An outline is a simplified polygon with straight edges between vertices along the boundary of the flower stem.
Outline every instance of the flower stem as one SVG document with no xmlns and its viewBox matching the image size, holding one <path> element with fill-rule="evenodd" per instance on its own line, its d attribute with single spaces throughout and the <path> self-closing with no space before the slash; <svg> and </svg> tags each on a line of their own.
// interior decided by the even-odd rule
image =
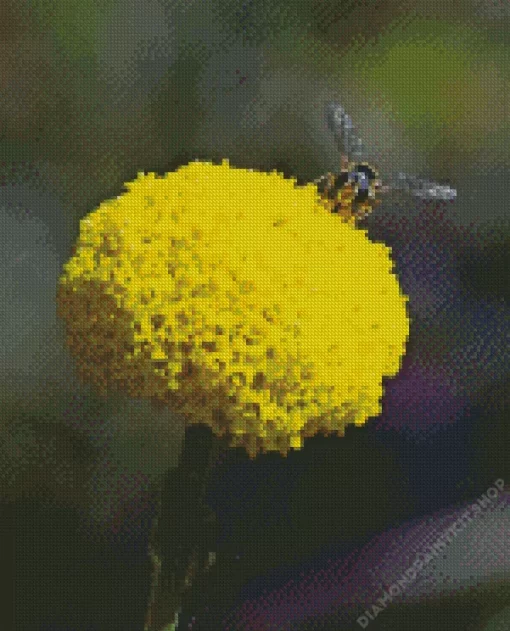
<svg viewBox="0 0 510 631">
<path fill-rule="evenodd" d="M 205 426 L 193 425 L 187 428 L 178 467 L 168 470 L 161 484 L 157 513 L 153 523 L 149 545 L 149 554 L 152 566 L 151 588 L 145 626 L 146 631 L 167 631 L 175 621 L 181 605 L 184 592 L 190 588 L 195 577 L 208 570 L 215 557 L 214 552 L 217 536 L 217 523 L 215 514 L 206 503 L 205 495 L 211 472 L 222 459 L 229 446 L 229 436 L 217 437 Z"/>
</svg>

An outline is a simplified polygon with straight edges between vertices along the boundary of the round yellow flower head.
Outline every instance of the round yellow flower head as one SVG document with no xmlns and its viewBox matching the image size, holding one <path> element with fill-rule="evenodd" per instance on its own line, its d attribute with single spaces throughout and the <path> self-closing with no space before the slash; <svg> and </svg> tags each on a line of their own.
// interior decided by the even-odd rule
<svg viewBox="0 0 510 631">
<path fill-rule="evenodd" d="M 82 221 L 75 253 L 65 266 L 58 290 L 59 314 L 66 320 L 69 347 L 78 360 L 79 375 L 106 393 L 108 388 L 122 389 L 132 397 L 147 397 L 165 403 L 194 423 L 206 423 L 219 435 L 229 432 L 234 446 L 244 445 L 251 457 L 259 451 L 300 449 L 303 439 L 320 431 L 342 434 L 347 423 L 363 424 L 368 417 L 379 414 L 383 378 L 398 373 L 409 330 L 407 303 L 394 273 L 389 247 L 369 240 L 365 231 L 340 221 L 323 206 L 315 185 L 300 186 L 279 174 L 232 168 L 226 160 L 220 165 L 194 162 L 162 177 L 141 173 L 118 198 L 103 203 Z"/>
</svg>

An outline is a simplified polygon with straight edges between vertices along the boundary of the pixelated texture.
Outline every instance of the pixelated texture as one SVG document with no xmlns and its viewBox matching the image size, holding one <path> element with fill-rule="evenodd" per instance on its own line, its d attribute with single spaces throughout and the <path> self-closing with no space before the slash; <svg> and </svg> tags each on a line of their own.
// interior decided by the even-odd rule
<svg viewBox="0 0 510 631">
<path fill-rule="evenodd" d="M 66 265 L 59 296 L 60 315 L 66 320 L 69 346 L 78 359 L 81 376 L 106 392 L 109 387 L 123 387 L 132 396 L 153 397 L 167 403 L 195 423 L 205 423 L 221 434 L 228 430 L 253 456 L 259 448 L 284 451 L 301 446 L 302 438 L 321 430 L 341 432 L 347 422 L 359 424 L 379 412 L 383 377 L 397 373 L 409 331 L 406 300 L 399 288 L 388 249 L 367 239 L 365 232 L 340 222 L 319 203 L 316 186 L 300 187 L 278 175 L 195 162 L 159 179 L 150 173 L 127 185 L 128 193 L 106 203 L 83 220 L 75 255 Z"/>
<path fill-rule="evenodd" d="M 373 606 L 421 545 L 431 541 L 449 516 L 473 503 L 499 478 L 509 480 L 509 217 L 510 175 L 509 62 L 510 4 L 505 0 L 216 0 L 3 0 L 0 4 L 0 288 L 0 569 L 3 603 L 13 603 L 16 622 L 6 619 L 0 606 L 0 628 L 21 631 L 141 631 L 152 577 L 146 542 L 156 513 L 155 492 L 168 469 L 177 471 L 167 518 L 167 557 L 202 543 L 217 551 L 216 562 L 204 576 L 199 571 L 183 595 L 178 631 L 210 631 L 250 627 L 250 602 L 256 621 L 275 631 L 285 624 L 296 631 L 339 631 L 361 627 L 356 618 L 366 614 L 369 629 L 391 631 L 507 631 L 509 586 L 504 550 L 508 549 L 508 503 L 501 499 L 459 534 L 441 557 L 376 616 Z M 283 456 L 270 450 L 250 460 L 243 448 L 230 450 L 207 485 L 207 502 L 217 515 L 217 542 L 202 521 L 179 462 L 185 428 L 178 415 L 109 390 L 105 399 L 76 379 L 78 363 L 66 349 L 63 323 L 57 320 L 55 294 L 58 276 L 80 233 L 80 220 L 106 200 L 116 197 L 139 172 L 169 173 L 195 159 L 219 163 L 226 156 L 235 167 L 280 172 L 302 184 L 339 169 L 340 153 L 324 118 L 324 104 L 338 100 L 350 114 L 367 151 L 364 157 L 389 187 L 399 171 L 426 181 L 447 182 L 459 192 L 452 204 L 414 198 L 405 190 L 389 192 L 362 225 L 371 241 L 388 245 L 411 320 L 409 340 L 399 373 L 383 382 L 382 413 L 357 427 L 347 425 L 344 437 L 317 434 Z M 197 557 L 191 555 L 179 569 L 184 576 Z M 198 446 L 186 437 L 190 452 Z"/>
</svg>

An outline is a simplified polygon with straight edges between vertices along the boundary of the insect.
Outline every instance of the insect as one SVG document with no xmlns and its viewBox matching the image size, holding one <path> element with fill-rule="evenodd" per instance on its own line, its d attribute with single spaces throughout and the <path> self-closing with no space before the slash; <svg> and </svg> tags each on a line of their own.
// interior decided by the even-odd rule
<svg viewBox="0 0 510 631">
<path fill-rule="evenodd" d="M 391 184 L 383 186 L 376 168 L 362 160 L 363 150 L 363 143 L 357 135 L 351 118 L 338 102 L 329 102 L 326 107 L 326 118 L 328 127 L 332 133 L 341 156 L 341 166 L 339 174 L 328 173 L 315 180 L 319 194 L 330 211 L 339 215 L 345 222 L 354 223 L 370 214 L 380 202 L 379 195 L 392 191 L 405 193 L 424 200 L 434 200 L 453 201 L 456 197 L 456 190 L 447 185 L 442 185 L 399 172 Z"/>
</svg>

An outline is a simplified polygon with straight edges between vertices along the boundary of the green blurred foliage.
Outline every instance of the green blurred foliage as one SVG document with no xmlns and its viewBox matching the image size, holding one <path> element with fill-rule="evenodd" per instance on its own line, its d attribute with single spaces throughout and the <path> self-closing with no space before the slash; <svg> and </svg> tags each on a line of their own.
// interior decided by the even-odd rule
<svg viewBox="0 0 510 631">
<path fill-rule="evenodd" d="M 507 606 L 492 617 L 483 628 L 483 631 L 503 631 L 506 629 L 510 628 L 510 606 Z"/>
<path fill-rule="evenodd" d="M 127 40 L 141 35 L 136 31 L 117 32 L 116 46 L 134 51 L 135 59 L 120 56 L 125 66 L 111 70 L 128 85 L 125 100 L 117 102 L 98 62 L 99 41 L 116 10 L 136 6 L 126 0 L 3 0 L 0 7 L 0 180 L 17 186 L 20 181 L 45 182 L 58 196 L 77 231 L 79 218 L 105 199 L 120 194 L 123 182 L 133 179 L 139 170 L 165 172 L 196 158 L 218 160 L 228 156 L 240 166 L 283 171 L 288 175 L 321 172 L 326 143 L 310 119 L 322 95 L 349 99 L 345 107 L 380 111 L 402 130 L 406 141 L 431 162 L 445 154 L 461 170 L 482 169 L 488 155 L 501 164 L 509 161 L 510 38 L 507 20 L 487 20 L 475 14 L 468 0 L 298 0 L 157 0 L 167 19 L 161 21 L 175 39 L 175 50 L 129 46 Z M 225 561 L 217 586 L 218 598 L 230 599 L 225 589 L 267 570 L 261 544 L 272 554 L 275 541 L 283 555 L 306 554 L 335 537 L 365 536 L 399 521 L 411 510 L 403 476 L 391 455 L 356 439 L 354 445 L 334 440 L 320 453 L 326 464 L 314 471 L 314 442 L 302 456 L 306 464 L 293 492 L 288 523 L 269 524 L 254 535 L 241 521 L 233 525 L 239 540 L 254 548 L 243 570 L 241 561 Z M 55 496 L 63 504 L 87 507 L 94 499 L 78 478 L 75 496 L 65 487 L 51 461 L 39 458 L 36 445 L 52 447 L 56 462 L 64 460 L 71 475 L 87 458 L 92 461 L 99 447 L 59 427 L 69 405 L 69 389 L 76 388 L 68 373 L 65 384 L 56 383 L 21 400 L 7 379 L 1 388 L 4 462 L 9 464 L 0 481 L 13 493 Z M 504 380 L 482 398 L 479 469 L 490 481 L 508 470 L 508 381 Z M 242 85 L 225 82 L 231 93 L 200 91 L 200 79 L 211 74 L 211 59 L 221 53 L 237 63 L 238 46 L 251 46 L 264 62 L 246 81 L 257 93 L 245 106 Z M 425 628 L 450 629 L 452 619 L 467 625 L 473 617 L 467 597 L 451 606 L 396 608 L 380 617 L 383 629 Z M 485 299 L 507 296 L 502 273 L 506 251 L 498 246 L 481 262 L 473 257 L 460 272 L 469 288 Z M 144 446 L 137 431 L 116 438 L 110 453 L 121 471 L 134 471 L 143 465 L 155 477 L 165 463 L 155 445 L 158 428 Z M 167 66 L 148 89 L 130 87 L 129 73 L 132 61 L 142 75 L 155 58 Z M 86 391 L 83 407 L 72 413 L 90 423 L 91 436 L 97 431 L 90 420 L 105 415 L 105 403 Z M 457 342 L 457 323 L 440 323 L 429 330 L 430 337 L 452 345 Z M 30 507 L 33 550 L 49 550 L 32 524 L 37 517 Z M 211 112 L 213 101 L 229 124 L 217 132 Z M 201 136 L 204 120 L 210 123 L 215 147 Z M 61 231 L 65 218 L 54 211 L 54 230 Z M 483 631 L 493 631 L 503 618 L 493 617 Z M 179 439 L 177 435 L 168 451 L 176 460 Z M 35 421 L 51 418 L 52 425 Z M 479 151 L 483 158 L 472 166 Z M 482 219 L 491 209 L 482 208 Z"/>
<path fill-rule="evenodd" d="M 272 41 L 280 35 L 296 28 L 305 28 L 310 26 L 313 15 L 313 2 L 305 1 L 290 3 L 286 0 L 223 0 L 215 4 L 215 9 L 226 31 L 241 37 L 244 41 L 252 43 L 264 43 Z"/>
<path fill-rule="evenodd" d="M 479 30 L 468 24 L 454 23 L 443 20 L 416 17 L 408 23 L 399 20 L 387 28 L 372 42 L 367 41 L 363 47 L 349 50 L 342 58 L 338 68 L 339 76 L 347 74 L 347 68 L 354 75 L 368 98 L 376 102 L 377 106 L 395 116 L 406 129 L 408 136 L 417 149 L 427 151 L 432 150 L 439 140 L 445 144 L 455 143 L 460 151 L 474 152 L 480 146 L 486 147 L 490 141 L 493 150 L 508 149 L 506 140 L 510 131 L 510 121 L 508 117 L 508 89 L 510 80 L 508 50 L 504 46 L 489 39 Z"/>
<path fill-rule="evenodd" d="M 70 59 L 81 64 L 89 66 L 95 62 L 95 41 L 97 30 L 101 22 L 107 15 L 109 11 L 120 0 L 28 0 L 34 9 L 42 27 L 51 31 L 64 52 L 68 55 Z"/>
<path fill-rule="evenodd" d="M 295 172 L 295 151 L 314 161 L 313 171 L 322 168 L 316 163 L 321 141 L 310 134 L 300 139 L 293 127 L 300 106 L 302 121 L 311 117 L 310 103 L 319 86 L 360 109 L 376 109 L 398 126 L 408 144 L 433 162 L 447 160 L 466 168 L 480 149 L 508 160 L 510 59 L 503 21 L 494 25 L 457 0 L 446 7 L 445 2 L 408 0 L 368 0 L 364 3 L 335 0 L 304 0 L 293 4 L 282 0 L 224 0 L 205 5 L 200 2 L 157 2 L 165 18 L 157 23 L 170 34 L 167 42 L 137 48 L 136 41 L 150 41 L 150 21 L 139 27 L 144 32 L 115 31 L 119 49 L 127 47 L 139 59 L 121 58 L 126 67 L 112 67 L 127 88 L 127 98 L 118 104 L 98 65 L 98 50 L 118 10 L 139 10 L 126 0 L 6 0 L 2 14 L 4 37 L 1 66 L 7 82 L 0 108 L 5 124 L 0 140 L 0 160 L 6 162 L 28 160 L 44 163 L 71 211 L 79 217 L 104 198 L 118 193 L 122 184 L 141 170 L 167 171 L 192 158 L 246 157 L 255 167 L 268 169 L 287 164 Z M 243 102 L 242 86 L 235 87 L 239 94 L 202 94 L 197 86 L 211 71 L 210 59 L 223 54 L 237 55 L 238 46 L 250 46 L 265 57 L 258 76 L 247 76 L 247 84 L 259 91 L 249 106 Z M 281 76 L 282 115 L 274 111 L 278 148 L 272 129 L 262 131 L 250 117 L 256 102 L 267 108 L 259 85 L 273 74 Z M 200 134 L 203 122 L 208 120 L 212 103 L 237 113 L 218 135 L 217 154 Z M 145 64 L 163 64 L 169 59 L 166 70 L 156 72 L 156 83 L 141 93 L 133 86 L 133 99 L 129 98 L 129 69 L 132 62 L 143 76 Z M 289 113 L 288 105 L 299 92 L 290 85 L 297 77 L 302 83 L 300 102 Z M 224 135 L 239 139 L 237 152 Z M 132 38 L 130 46 L 121 37 Z M 308 172 L 300 163 L 300 173 Z"/>
</svg>

